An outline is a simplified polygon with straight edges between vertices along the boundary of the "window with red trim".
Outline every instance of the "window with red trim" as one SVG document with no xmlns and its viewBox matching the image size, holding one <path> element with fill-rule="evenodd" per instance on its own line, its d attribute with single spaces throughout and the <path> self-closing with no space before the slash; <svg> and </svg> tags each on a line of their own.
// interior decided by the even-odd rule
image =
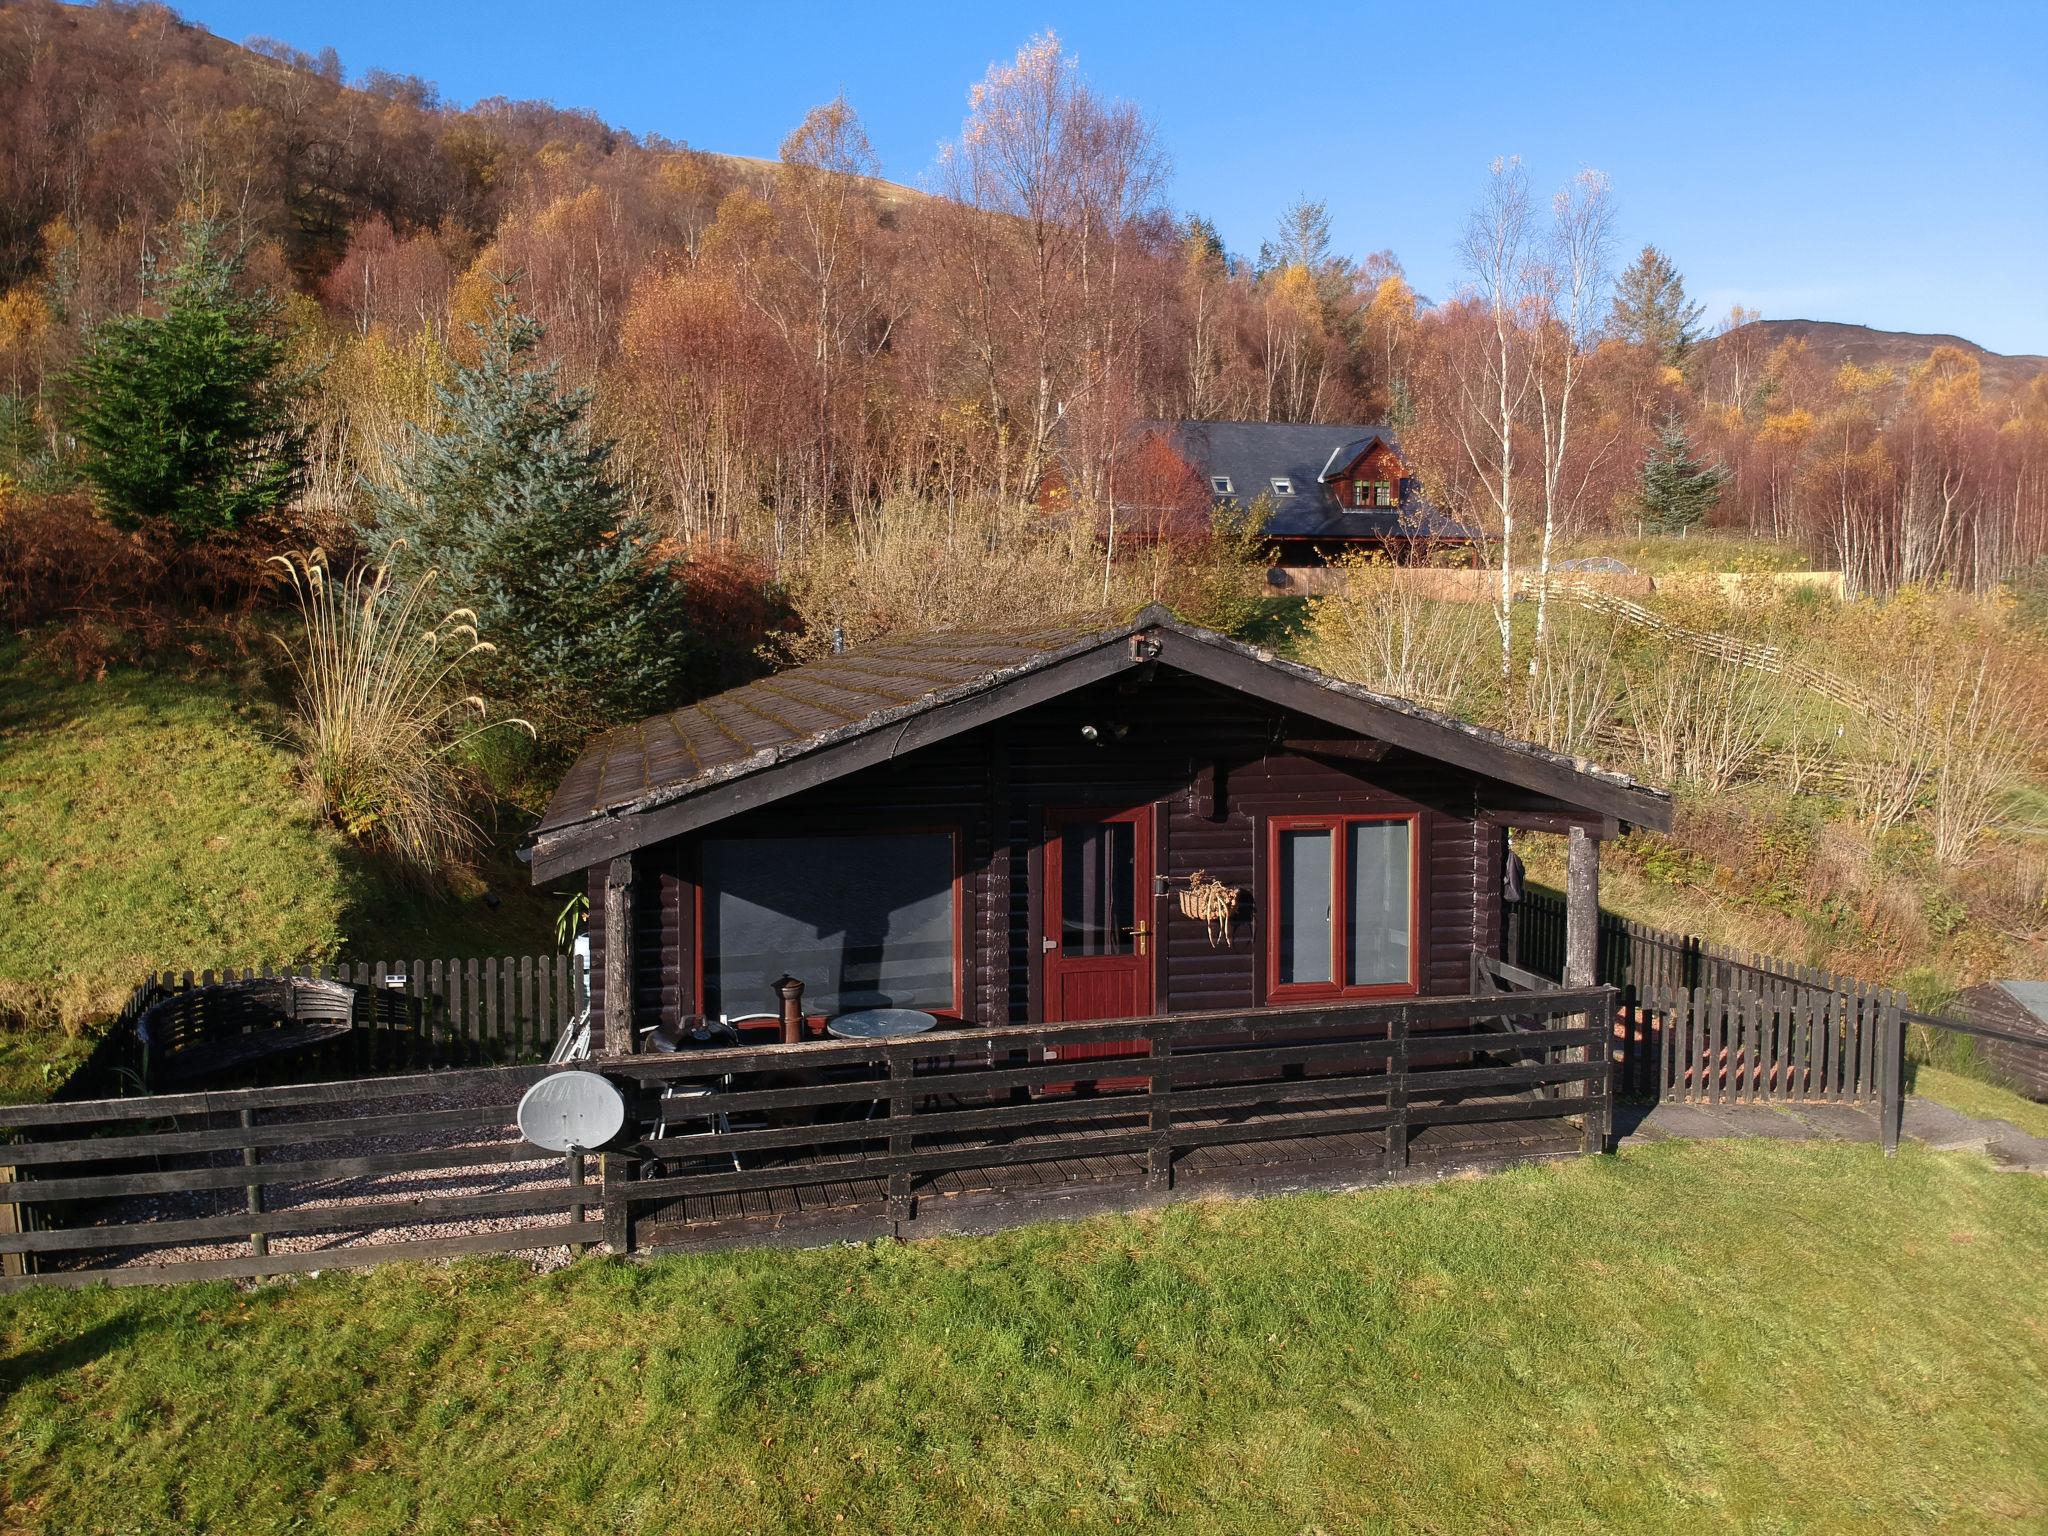
<svg viewBox="0 0 2048 1536">
<path fill-rule="evenodd" d="M 1419 819 L 1414 816 L 1279 816 L 1270 821 L 1266 884 L 1268 995 L 1271 1001 L 1418 991 Z"/>
</svg>

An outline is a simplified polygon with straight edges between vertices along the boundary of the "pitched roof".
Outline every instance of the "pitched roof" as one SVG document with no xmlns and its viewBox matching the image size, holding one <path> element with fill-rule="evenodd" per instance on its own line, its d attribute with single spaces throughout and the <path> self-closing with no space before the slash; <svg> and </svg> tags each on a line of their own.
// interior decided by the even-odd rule
<svg viewBox="0 0 2048 1536">
<path fill-rule="evenodd" d="M 2018 1005 L 2044 1024 L 2048 1024 L 2048 981 L 2006 980 L 1997 983 Z"/>
<path fill-rule="evenodd" d="M 1155 605 L 1120 625 L 1081 623 L 984 632 L 947 631 L 894 638 L 799 666 L 592 740 L 564 777 L 532 838 L 534 878 L 544 880 L 772 800 L 811 783 L 868 767 L 1100 680 L 1157 662 L 1394 745 L 1447 760 L 1575 809 L 1658 827 L 1669 826 L 1671 799 L 1626 777 L 1333 677 L 1180 622 Z"/>
<path fill-rule="evenodd" d="M 1272 514 L 1264 531 L 1273 538 L 1381 538 L 1398 536 L 1464 540 L 1473 533 L 1435 508 L 1421 494 L 1412 477 L 1403 477 L 1397 508 L 1362 510 L 1347 507 L 1326 481 L 1349 466 L 1377 440 L 1399 453 L 1392 430 L 1379 425 L 1204 421 L 1147 423 L 1165 436 L 1209 484 L 1217 476 L 1228 477 L 1232 489 L 1215 497 L 1249 506 L 1261 493 L 1271 498 Z M 1276 477 L 1289 483 L 1286 494 L 1272 489 Z"/>
</svg>

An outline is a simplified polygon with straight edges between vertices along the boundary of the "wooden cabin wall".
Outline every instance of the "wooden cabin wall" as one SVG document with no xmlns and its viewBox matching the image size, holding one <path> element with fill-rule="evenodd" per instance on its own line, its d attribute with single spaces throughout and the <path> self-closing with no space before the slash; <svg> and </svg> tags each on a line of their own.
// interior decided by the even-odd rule
<svg viewBox="0 0 2048 1536">
<path fill-rule="evenodd" d="M 964 988 L 966 1017 L 976 1023 L 1026 1023 L 1036 1015 L 1040 914 L 1036 898 L 1042 818 L 1048 808 L 1164 803 L 1155 831 L 1158 870 L 1179 878 L 1203 869 L 1244 892 L 1230 945 L 1211 945 L 1204 924 L 1181 915 L 1171 894 L 1156 904 L 1162 951 L 1159 998 L 1166 1011 L 1254 1006 L 1264 1001 L 1263 935 L 1264 819 L 1272 815 L 1421 811 L 1423 992 L 1450 995 L 1468 990 L 1470 948 L 1498 946 L 1501 833 L 1475 818 L 1476 785 L 1464 771 L 1396 750 L 1379 763 L 1304 754 L 1283 745 L 1288 738 L 1325 739 L 1339 734 L 1194 680 L 1167 674 L 1137 689 L 1107 683 L 725 823 L 719 833 L 797 833 L 945 824 L 963 829 L 965 926 L 971 951 Z M 636 1024 L 676 1023 L 696 1010 L 695 913 L 687 837 L 636 854 Z M 593 973 L 601 990 L 603 871 L 591 870 Z M 1080 731 L 1089 722 L 1107 738 L 1122 724 L 1125 738 L 1092 745 Z"/>
</svg>

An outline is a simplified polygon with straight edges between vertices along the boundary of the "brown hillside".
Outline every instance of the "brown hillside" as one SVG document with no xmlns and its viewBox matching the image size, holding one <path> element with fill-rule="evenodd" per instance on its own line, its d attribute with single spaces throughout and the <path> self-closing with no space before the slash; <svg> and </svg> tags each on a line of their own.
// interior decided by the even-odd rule
<svg viewBox="0 0 2048 1536">
<path fill-rule="evenodd" d="M 1815 359 L 1832 369 L 1848 362 L 1863 368 L 1889 366 L 1901 373 L 1922 362 L 1938 347 L 1955 347 L 1977 359 L 1981 369 L 1982 389 L 1987 396 L 2007 395 L 2025 387 L 2048 367 L 2048 356 L 1998 354 L 1956 335 L 1886 331 L 1855 324 L 1801 319 L 1755 321 L 1701 346 L 1702 357 L 1710 357 L 1712 349 L 1728 338 L 1761 339 L 1765 353 L 1788 341 L 1805 341 Z"/>
</svg>

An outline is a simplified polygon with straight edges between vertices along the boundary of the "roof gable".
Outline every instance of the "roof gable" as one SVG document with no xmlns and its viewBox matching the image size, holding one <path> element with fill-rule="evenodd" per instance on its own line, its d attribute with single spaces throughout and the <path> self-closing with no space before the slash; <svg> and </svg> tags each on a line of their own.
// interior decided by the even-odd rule
<svg viewBox="0 0 2048 1536">
<path fill-rule="evenodd" d="M 1324 723 L 1468 769 L 1572 812 L 1668 828 L 1670 798 L 1622 776 L 1342 681 L 1177 621 L 1156 606 L 1109 630 L 1074 625 L 994 634 L 942 633 L 909 637 L 807 664 L 595 739 L 564 778 L 531 840 L 533 878 L 542 881 L 724 819 L 1003 718 L 1105 679 L 1161 664 Z"/>
<path fill-rule="evenodd" d="M 1373 429 L 1368 435 L 1339 445 L 1332 452 L 1319 477 L 1325 484 L 1343 477 L 1376 447 L 1383 446 L 1398 457 L 1398 449 L 1390 437 L 1378 429 Z"/>
</svg>

